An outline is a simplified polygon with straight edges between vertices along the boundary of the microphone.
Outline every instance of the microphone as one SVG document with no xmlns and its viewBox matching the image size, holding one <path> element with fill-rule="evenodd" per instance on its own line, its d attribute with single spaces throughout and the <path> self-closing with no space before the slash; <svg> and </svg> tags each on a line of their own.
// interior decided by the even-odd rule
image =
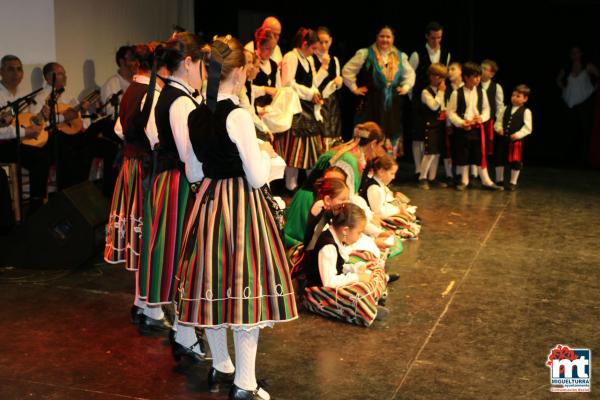
<svg viewBox="0 0 600 400">
<path fill-rule="evenodd" d="M 122 93 L 123 95 L 123 90 L 119 90 L 119 91 L 115 93 L 109 98 L 108 102 L 113 105 L 118 104 L 118 98 Z"/>
</svg>

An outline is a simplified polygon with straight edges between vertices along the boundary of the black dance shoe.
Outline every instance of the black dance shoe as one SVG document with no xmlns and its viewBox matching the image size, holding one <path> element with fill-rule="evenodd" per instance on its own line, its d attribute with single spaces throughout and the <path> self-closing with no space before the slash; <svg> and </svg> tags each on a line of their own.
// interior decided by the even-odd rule
<svg viewBox="0 0 600 400">
<path fill-rule="evenodd" d="M 135 305 L 134 304 L 131 308 L 130 312 L 131 316 L 131 322 L 134 324 L 139 324 L 142 318 L 143 314 L 143 310 L 142 308 Z"/>
<path fill-rule="evenodd" d="M 425 190 L 429 190 L 430 188 L 429 184 L 427 180 L 428 179 L 420 179 L 418 182 L 418 187 Z"/>
<path fill-rule="evenodd" d="M 505 187 L 497 185 L 494 183 L 490 184 L 492 185 L 482 185 L 482 188 L 486 190 L 495 191 L 503 191 Z"/>
<path fill-rule="evenodd" d="M 139 330 L 140 334 L 145 335 L 149 335 L 155 333 L 159 333 L 163 334 L 169 332 L 167 331 L 172 330 L 172 326 L 165 315 L 159 320 L 151 318 L 145 315 L 142 315 L 139 325 Z"/>
<path fill-rule="evenodd" d="M 229 394 L 229 400 L 266 400 L 258 394 L 258 390 L 260 386 L 255 390 L 251 391 L 242 389 L 233 384 L 231 387 Z"/>
<path fill-rule="evenodd" d="M 448 184 L 446 182 L 435 179 L 433 180 L 428 180 L 428 181 L 430 188 L 447 188 L 448 186 Z"/>
<path fill-rule="evenodd" d="M 388 274 L 388 284 L 397 281 L 400 277 L 400 275 L 398 274 Z"/>
<path fill-rule="evenodd" d="M 208 378 L 208 385 L 210 393 L 216 393 L 222 390 L 226 386 L 228 387 L 233 384 L 234 379 L 235 375 L 235 372 L 229 373 L 224 373 L 217 370 L 212 366 L 209 371 Z"/>
<path fill-rule="evenodd" d="M 201 340 L 195 343 L 191 346 L 187 347 L 173 340 L 172 345 L 172 353 L 174 358 L 177 363 L 182 362 L 188 364 L 200 364 L 206 360 L 206 354 Z M 201 354 L 197 353 L 192 349 L 197 345 L 199 345 Z"/>
</svg>

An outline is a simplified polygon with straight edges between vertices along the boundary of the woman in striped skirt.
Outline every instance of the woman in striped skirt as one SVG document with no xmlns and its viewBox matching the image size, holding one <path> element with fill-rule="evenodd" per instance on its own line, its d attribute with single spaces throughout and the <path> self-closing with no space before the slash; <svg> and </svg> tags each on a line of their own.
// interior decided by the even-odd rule
<svg viewBox="0 0 600 400">
<path fill-rule="evenodd" d="M 365 212 L 358 206 L 351 203 L 343 203 L 333 207 L 328 212 L 330 220 L 329 227 L 321 232 L 315 232 L 316 240 L 310 240 L 305 251 L 303 270 L 306 276 L 306 287 L 302 295 L 303 305 L 312 312 L 329 317 L 338 318 L 347 322 L 369 327 L 375 318 L 384 316 L 389 310 L 377 305 L 387 288 L 387 279 L 384 269 L 374 257 L 370 262 L 351 262 L 348 247 L 358 241 L 367 223 Z"/>
<path fill-rule="evenodd" d="M 180 269 L 178 273 L 179 287 L 178 317 L 181 324 L 204 327 L 213 358 L 213 366 L 209 375 L 209 389 L 217 392 L 222 384 L 232 383 L 229 399 L 268 399 L 269 395 L 256 382 L 255 365 L 259 328 L 298 318 L 296 305 L 284 249 L 277 231 L 277 227 L 260 188 L 267 182 L 270 170 L 270 160 L 275 154 L 269 142 L 258 144 L 251 116 L 246 110 L 239 108 L 238 94 L 246 79 L 244 50 L 237 40 L 229 36 L 215 39 L 211 47 L 208 71 L 207 102 L 190 114 L 189 123 L 191 143 L 198 160 L 193 165 L 202 165 L 205 177 L 197 186 L 196 195 L 185 230 Z M 227 327 L 232 328 L 236 352 L 235 368 L 227 351 Z"/>
<path fill-rule="evenodd" d="M 282 63 L 282 86 L 292 88 L 300 98 L 302 112 L 294 115 L 290 132 L 278 136 L 274 144 L 276 150 L 285 160 L 287 164 L 286 175 L 286 186 L 288 190 L 294 190 L 297 186 L 298 169 L 312 169 L 322 152 L 322 128 L 320 108 L 323 103 L 318 87 L 327 74 L 327 66 L 322 67 L 319 71 L 315 71 L 314 62 L 312 56 L 317 46 L 318 40 L 317 34 L 312 29 L 300 28 L 295 37 L 295 48 L 284 56 Z"/>
<path fill-rule="evenodd" d="M 190 157 L 195 157 L 192 152 L 187 125 L 188 116 L 198 105 L 195 92 L 203 86 L 200 73 L 201 63 L 201 40 L 195 35 L 185 32 L 175 34 L 159 51 L 157 56 L 166 66 L 170 74 L 156 104 L 155 111 L 155 120 L 158 132 L 159 144 L 155 147 L 157 163 L 155 169 L 156 176 L 150 189 L 149 222 L 149 234 L 144 243 L 143 261 L 146 271 L 147 305 L 158 311 L 154 318 L 146 318 L 140 328 L 144 333 L 154 331 L 167 331 L 170 325 L 163 315 L 160 305 L 173 303 L 175 293 L 174 280 L 179 259 L 185 214 L 190 196 L 189 184 L 186 175 L 195 180 L 202 178 L 202 169 L 192 167 L 187 162 Z M 194 329 L 191 327 L 174 325 L 173 354 L 177 361 L 182 357 L 191 362 L 200 362 L 204 355 Z"/>
<path fill-rule="evenodd" d="M 145 306 L 141 293 L 143 282 L 140 278 L 140 256 L 142 245 L 142 207 L 149 183 L 150 153 L 151 146 L 156 142 L 156 130 L 152 120 L 152 108 L 142 109 L 143 100 L 148 92 L 151 70 L 151 50 L 147 45 L 141 44 L 133 47 L 134 56 L 139 65 L 138 71 L 122 98 L 118 119 L 115 125 L 115 131 L 124 141 L 123 151 L 124 155 L 123 163 L 117 179 L 113 195 L 110 217 L 106 232 L 107 232 L 104 256 L 105 261 L 109 263 L 125 262 L 125 268 L 136 272 L 136 291 L 134 304 L 131 311 L 133 323 L 139 322 Z M 150 130 L 146 136 L 146 129 Z"/>
</svg>

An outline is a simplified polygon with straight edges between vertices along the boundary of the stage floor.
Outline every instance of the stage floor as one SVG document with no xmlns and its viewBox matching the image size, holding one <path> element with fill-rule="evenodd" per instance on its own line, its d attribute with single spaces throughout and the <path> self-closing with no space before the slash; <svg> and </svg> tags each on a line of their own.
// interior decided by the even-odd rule
<svg viewBox="0 0 600 400">
<path fill-rule="evenodd" d="M 499 193 L 477 190 L 462 192 L 447 189 L 424 191 L 410 185 L 398 187 L 417 204 L 424 226 L 420 240 L 405 242 L 405 253 L 390 262 L 389 271 L 399 273 L 402 279 L 391 285 L 387 306 L 392 310 L 388 318 L 367 329 L 329 320 L 302 311 L 299 320 L 261 331 L 256 375 L 267 379 L 272 399 L 548 399 L 561 398 L 560 394 L 550 393 L 550 370 L 545 364 L 551 349 L 557 344 L 600 350 L 600 172 L 530 168 L 524 170 L 518 192 Z M 225 399 L 227 394 L 211 395 L 205 392 L 208 363 L 182 372 L 175 367 L 166 338 L 141 336 L 129 320 L 129 309 L 132 301 L 133 275 L 120 267 L 98 262 L 80 270 L 42 271 L 2 268 L 0 275 L 0 399 L 83 399 L 90 400 L 135 399 Z M 576 395 L 577 399 L 598 398 L 600 369 L 592 377 L 592 393 Z"/>
</svg>

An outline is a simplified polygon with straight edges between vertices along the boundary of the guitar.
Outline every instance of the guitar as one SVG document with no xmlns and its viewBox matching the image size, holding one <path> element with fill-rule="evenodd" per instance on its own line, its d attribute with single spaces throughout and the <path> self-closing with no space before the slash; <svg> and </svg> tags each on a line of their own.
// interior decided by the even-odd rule
<svg viewBox="0 0 600 400">
<path fill-rule="evenodd" d="M 92 103 L 97 102 L 100 97 L 100 90 L 96 89 L 85 96 L 82 100 L 77 106 L 73 107 L 69 105 L 58 102 L 57 106 L 57 110 L 58 114 L 63 114 L 67 109 L 71 109 L 77 113 L 77 117 L 68 121 L 62 122 L 57 125 L 57 129 L 62 132 L 68 135 L 73 135 L 79 133 L 83 128 L 83 120 L 80 113 L 81 109 L 81 104 L 85 101 Z"/>
<path fill-rule="evenodd" d="M 30 126 L 34 124 L 37 125 L 42 125 L 42 128 L 37 136 L 32 138 L 21 138 L 21 144 L 37 147 L 42 147 L 48 142 L 48 132 L 43 127 L 43 116 L 41 114 L 34 114 L 23 111 L 28 108 L 28 103 L 23 103 L 19 110 L 19 126 L 23 131 Z M 12 126 L 15 126 L 16 120 L 14 117 L 14 113 L 12 109 L 8 109 L 2 113 L 0 119 L 7 121 L 11 120 L 10 122 Z"/>
</svg>

